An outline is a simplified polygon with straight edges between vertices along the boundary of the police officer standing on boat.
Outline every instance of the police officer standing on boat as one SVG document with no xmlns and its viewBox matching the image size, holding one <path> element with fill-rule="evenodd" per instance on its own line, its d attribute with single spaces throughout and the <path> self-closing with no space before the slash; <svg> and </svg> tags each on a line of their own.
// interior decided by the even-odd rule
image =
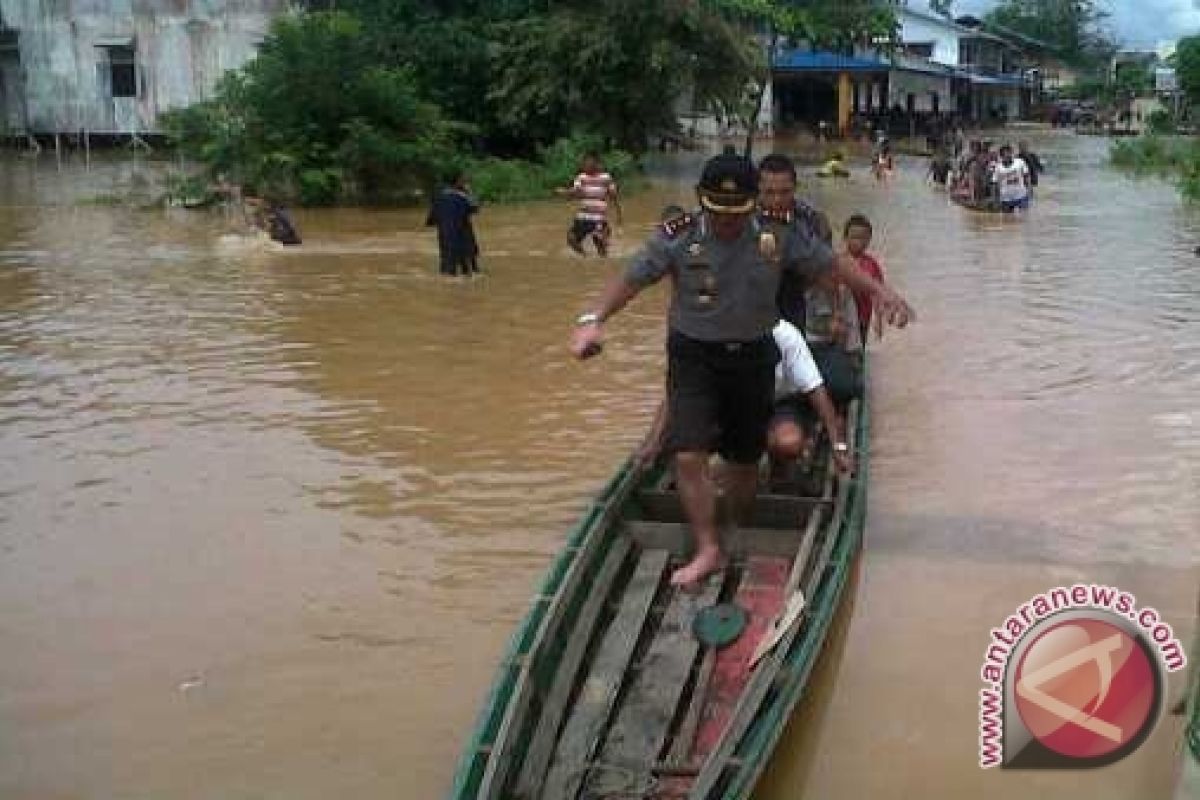
<svg viewBox="0 0 1200 800">
<path fill-rule="evenodd" d="M 603 323 L 645 288 L 671 273 L 674 294 L 669 314 L 668 355 L 668 427 L 665 450 L 674 455 L 680 495 L 696 544 L 694 558 L 670 577 L 673 586 L 693 585 L 724 565 L 716 527 L 716 493 L 709 470 L 710 453 L 717 451 L 728 465 L 729 495 L 735 514 L 748 508 L 755 495 L 759 460 L 764 451 L 773 402 L 775 366 L 780 356 L 771 332 L 779 317 L 776 299 L 781 273 L 796 273 L 811 279 L 830 272 L 838 260 L 828 244 L 792 226 L 770 230 L 761 225 L 755 213 L 758 185 L 754 164 L 742 156 L 722 154 L 706 162 L 697 191 L 701 212 L 665 227 L 652 236 L 626 270 L 606 286 L 593 309 L 577 318 L 570 349 L 578 359 L 596 354 L 603 340 Z M 907 307 L 892 292 L 881 292 L 876 300 L 886 315 L 907 322 Z"/>
</svg>

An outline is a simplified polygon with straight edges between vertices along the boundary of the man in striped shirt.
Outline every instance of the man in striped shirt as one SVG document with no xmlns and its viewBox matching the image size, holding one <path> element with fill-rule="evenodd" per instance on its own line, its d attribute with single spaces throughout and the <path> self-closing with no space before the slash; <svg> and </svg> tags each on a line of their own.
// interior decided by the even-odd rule
<svg viewBox="0 0 1200 800">
<path fill-rule="evenodd" d="M 608 222 L 608 207 L 611 200 L 617 209 L 617 186 L 611 175 L 604 171 L 596 154 L 588 153 L 584 158 L 580 172 L 569 189 L 562 189 L 559 193 L 579 200 L 580 204 L 567 237 L 569 247 L 584 256 L 583 241 L 590 236 L 601 258 L 607 255 L 611 228 Z"/>
</svg>

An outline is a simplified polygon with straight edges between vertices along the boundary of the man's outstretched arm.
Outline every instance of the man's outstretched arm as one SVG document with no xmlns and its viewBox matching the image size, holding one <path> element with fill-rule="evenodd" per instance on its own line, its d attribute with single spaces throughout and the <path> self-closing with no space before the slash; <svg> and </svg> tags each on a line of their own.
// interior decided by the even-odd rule
<svg viewBox="0 0 1200 800">
<path fill-rule="evenodd" d="M 622 308 L 641 291 L 642 287 L 628 282 L 625 275 L 617 275 L 612 278 L 602 291 L 593 308 L 579 317 L 571 337 L 570 350 L 575 357 L 581 359 L 588 358 L 599 353 L 603 343 L 603 323 Z"/>
<path fill-rule="evenodd" d="M 916 319 L 916 313 L 902 297 L 890 287 L 878 281 L 860 269 L 853 258 L 845 254 L 837 254 L 834 259 L 833 274 L 854 291 L 869 293 L 874 297 L 878 306 L 878 319 L 901 328 Z"/>
</svg>

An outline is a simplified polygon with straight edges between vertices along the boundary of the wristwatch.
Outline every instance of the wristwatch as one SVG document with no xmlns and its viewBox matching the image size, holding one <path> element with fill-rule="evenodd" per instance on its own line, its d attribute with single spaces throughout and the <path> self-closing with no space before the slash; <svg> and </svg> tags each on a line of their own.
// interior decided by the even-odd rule
<svg viewBox="0 0 1200 800">
<path fill-rule="evenodd" d="M 835 442 L 832 446 L 833 451 L 837 453 L 849 453 L 849 445 L 845 442 L 838 441 L 840 442 Z"/>
<path fill-rule="evenodd" d="M 576 327 L 582 327 L 599 324 L 600 320 L 599 314 L 595 312 L 586 312 L 577 317 L 575 323 Z"/>
</svg>

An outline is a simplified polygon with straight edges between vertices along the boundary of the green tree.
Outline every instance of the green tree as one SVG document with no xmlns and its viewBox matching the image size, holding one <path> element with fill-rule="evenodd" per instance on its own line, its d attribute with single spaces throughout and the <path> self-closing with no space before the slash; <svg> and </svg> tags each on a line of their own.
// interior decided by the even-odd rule
<svg viewBox="0 0 1200 800">
<path fill-rule="evenodd" d="M 355 17 L 335 11 L 278 17 L 255 58 L 241 71 L 229 73 L 220 83 L 214 99 L 167 116 L 165 124 L 184 150 L 203 161 L 214 173 L 222 172 L 261 191 L 294 196 L 307 203 L 329 203 L 347 191 L 375 200 L 428 183 L 432 169 L 446 161 L 462 128 L 446 120 L 435 105 L 422 98 L 411 71 L 377 64 L 365 45 L 362 25 Z"/>
<path fill-rule="evenodd" d="M 1200 102 L 1200 36 L 1190 36 L 1180 39 L 1177 43 L 1175 52 L 1171 59 L 1171 63 L 1175 70 L 1180 87 L 1186 95 L 1191 105 Z"/>
<path fill-rule="evenodd" d="M 1113 44 L 1102 31 L 1101 25 L 1108 15 L 1096 0 L 1004 0 L 986 15 L 984 22 L 1046 42 L 1067 62 L 1079 66 L 1095 66 L 1108 58 L 1113 50 Z"/>
<path fill-rule="evenodd" d="M 493 52 L 488 102 L 506 132 L 522 132 L 532 141 L 546 143 L 577 129 L 596 133 L 619 146 L 641 152 L 652 135 L 676 129 L 675 107 L 679 97 L 693 91 L 699 105 L 708 106 L 728 101 L 739 94 L 761 55 L 753 41 L 717 11 L 705 5 L 674 0 L 612 0 L 602 3 L 583 1 L 555 3 L 549 12 L 496 23 L 497 45 Z"/>
</svg>

